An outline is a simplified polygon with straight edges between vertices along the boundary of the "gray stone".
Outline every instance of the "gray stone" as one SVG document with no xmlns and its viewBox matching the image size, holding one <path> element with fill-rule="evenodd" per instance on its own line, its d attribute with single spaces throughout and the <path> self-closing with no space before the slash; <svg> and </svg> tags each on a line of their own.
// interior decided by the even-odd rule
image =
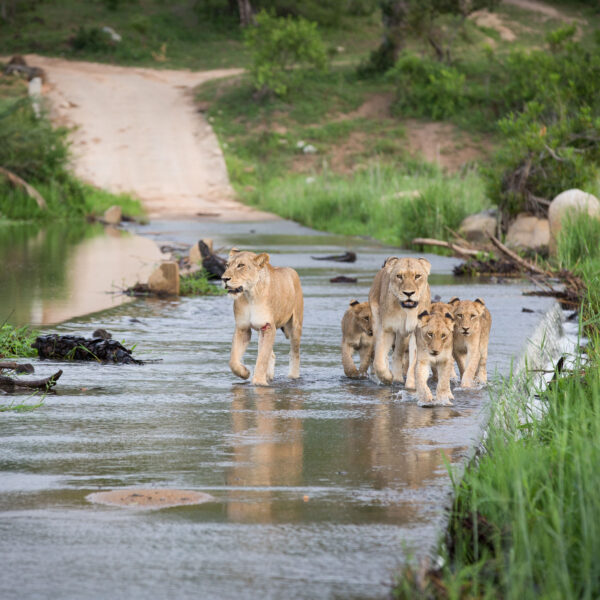
<svg viewBox="0 0 600 600">
<path fill-rule="evenodd" d="M 176 261 L 168 261 L 161 264 L 150 276 L 148 280 L 148 286 L 151 292 L 160 295 L 179 295 L 180 289 L 180 282 L 179 267 Z"/>
<path fill-rule="evenodd" d="M 122 219 L 122 207 L 115 205 L 106 210 L 103 216 L 103 221 L 108 224 L 113 225 L 119 224 Z"/>
<path fill-rule="evenodd" d="M 549 223 L 547 219 L 541 218 L 525 213 L 520 213 L 516 218 L 509 226 L 506 237 L 506 245 L 515 248 L 526 248 L 535 249 L 548 246 L 550 237 Z"/>
<path fill-rule="evenodd" d="M 489 239 L 488 235 L 496 235 L 497 221 L 497 209 L 491 209 L 482 212 L 467 216 L 460 225 L 458 233 L 464 238 L 470 242 L 477 243 L 487 243 Z"/>
<path fill-rule="evenodd" d="M 111 40 L 118 43 L 118 42 L 122 41 L 122 36 L 119 34 L 112 28 L 108 26 L 105 26 L 101 28 L 103 32 L 110 36 Z"/>
<path fill-rule="evenodd" d="M 578 212 L 586 212 L 590 216 L 596 218 L 600 218 L 600 203 L 598 199 L 591 194 L 586 193 L 578 189 L 570 189 L 556 196 L 551 203 L 548 211 L 548 215 L 550 231 L 550 252 L 555 255 L 558 235 L 567 216 L 576 214 Z"/>
</svg>

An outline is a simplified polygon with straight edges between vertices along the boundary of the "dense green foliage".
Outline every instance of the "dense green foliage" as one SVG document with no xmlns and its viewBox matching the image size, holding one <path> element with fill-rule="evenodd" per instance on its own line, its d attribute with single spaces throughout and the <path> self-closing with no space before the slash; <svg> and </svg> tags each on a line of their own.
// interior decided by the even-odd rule
<svg viewBox="0 0 600 600">
<path fill-rule="evenodd" d="M 185 296 L 223 295 L 227 293 L 224 289 L 209 280 L 209 275 L 204 269 L 195 273 L 180 278 L 180 295 Z"/>
<path fill-rule="evenodd" d="M 6 359 L 10 358 L 33 357 L 37 356 L 37 351 L 30 347 L 39 333 L 25 326 L 17 328 L 5 323 L 0 328 L 0 358 Z"/>
<path fill-rule="evenodd" d="M 291 89 L 296 88 L 306 79 L 311 69 L 323 72 L 327 63 L 327 56 L 325 48 L 315 24 L 301 18 L 278 18 L 262 11 L 255 19 L 256 25 L 245 29 L 245 44 L 250 52 L 251 60 L 250 73 L 254 87 L 261 96 L 271 93 L 284 97 Z"/>
</svg>

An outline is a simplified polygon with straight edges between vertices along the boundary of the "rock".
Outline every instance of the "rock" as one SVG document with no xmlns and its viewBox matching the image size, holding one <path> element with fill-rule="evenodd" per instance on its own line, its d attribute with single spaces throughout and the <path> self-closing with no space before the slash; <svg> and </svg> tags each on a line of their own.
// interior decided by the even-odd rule
<svg viewBox="0 0 600 600">
<path fill-rule="evenodd" d="M 105 26 L 101 28 L 103 32 L 110 36 L 111 40 L 118 43 L 118 42 L 122 41 L 122 36 L 119 34 L 112 28 L 108 26 Z"/>
<path fill-rule="evenodd" d="M 122 219 L 122 207 L 114 205 L 116 206 L 112 206 L 106 210 L 103 216 L 103 221 L 108 224 L 115 225 L 120 223 Z"/>
<path fill-rule="evenodd" d="M 578 189 L 570 189 L 556 196 L 551 203 L 548 211 L 548 215 L 550 231 L 550 253 L 555 254 L 558 236 L 566 216 L 578 212 L 586 212 L 590 217 L 600 218 L 600 203 L 598 199 L 591 194 L 586 193 Z"/>
<path fill-rule="evenodd" d="M 550 232 L 549 223 L 547 219 L 535 217 L 526 213 L 520 213 L 516 218 L 509 226 L 506 237 L 506 245 L 515 248 L 526 248 L 535 249 L 548 246 L 550 237 Z"/>
<path fill-rule="evenodd" d="M 179 267 L 177 263 L 173 261 L 169 261 L 161 264 L 150 276 L 148 280 L 148 288 L 153 293 L 166 296 L 171 295 L 179 295 L 180 289 L 180 284 Z"/>
<path fill-rule="evenodd" d="M 497 221 L 497 209 L 491 209 L 467 216 L 462 222 L 459 228 L 459 234 L 469 242 L 478 243 L 486 243 L 489 241 L 488 234 L 492 235 L 496 235 Z"/>
<path fill-rule="evenodd" d="M 198 243 L 196 243 L 190 248 L 188 256 L 191 265 L 197 265 L 202 263 L 202 255 L 201 255 Z"/>
</svg>

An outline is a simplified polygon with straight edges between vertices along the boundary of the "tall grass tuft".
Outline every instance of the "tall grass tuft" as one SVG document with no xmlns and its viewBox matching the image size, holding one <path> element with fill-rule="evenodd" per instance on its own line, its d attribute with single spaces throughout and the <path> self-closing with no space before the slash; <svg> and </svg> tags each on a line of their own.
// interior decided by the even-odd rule
<svg viewBox="0 0 600 600">
<path fill-rule="evenodd" d="M 9 358 L 32 357 L 37 356 L 37 351 L 30 347 L 39 333 L 25 326 L 17 328 L 5 323 L 0 328 L 0 358 Z"/>
<path fill-rule="evenodd" d="M 431 165 L 416 174 L 402 173 L 391 167 L 379 165 L 349 176 L 326 173 L 317 177 L 295 176 L 270 180 L 250 195 L 248 200 L 255 205 L 314 228 L 350 235 L 369 235 L 386 243 L 406 247 L 414 237 L 430 237 L 447 238 L 449 229 L 456 229 L 464 217 L 488 206 L 482 181 L 476 171 L 469 171 L 464 175 L 447 176 Z"/>
</svg>

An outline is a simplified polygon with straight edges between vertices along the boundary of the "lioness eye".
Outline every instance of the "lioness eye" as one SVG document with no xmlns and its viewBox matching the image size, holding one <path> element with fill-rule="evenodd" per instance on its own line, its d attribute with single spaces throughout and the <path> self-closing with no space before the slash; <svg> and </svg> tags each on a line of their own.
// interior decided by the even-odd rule
<svg viewBox="0 0 600 600">
<path fill-rule="evenodd" d="M 427 332 L 427 336 L 430 338 L 433 338 L 433 334 L 434 333 L 430 332 L 428 334 Z"/>
<path fill-rule="evenodd" d="M 244 268 L 245 266 L 244 264 L 240 264 L 239 263 L 238 268 Z"/>
<path fill-rule="evenodd" d="M 397 278 L 401 280 L 402 280 L 403 276 L 401 274 L 397 274 Z"/>
<path fill-rule="evenodd" d="M 445 339 L 447 336 L 446 334 L 442 334 L 441 337 L 441 339 Z"/>
<path fill-rule="evenodd" d="M 368 322 L 369 321 L 369 317 L 367 316 L 365 316 L 364 319 Z"/>
<path fill-rule="evenodd" d="M 475 314 L 471 314 L 471 318 L 476 318 L 476 315 Z"/>
<path fill-rule="evenodd" d="M 421 275 L 420 274 L 416 274 L 415 277 L 416 281 L 417 280 L 421 278 Z"/>
</svg>

